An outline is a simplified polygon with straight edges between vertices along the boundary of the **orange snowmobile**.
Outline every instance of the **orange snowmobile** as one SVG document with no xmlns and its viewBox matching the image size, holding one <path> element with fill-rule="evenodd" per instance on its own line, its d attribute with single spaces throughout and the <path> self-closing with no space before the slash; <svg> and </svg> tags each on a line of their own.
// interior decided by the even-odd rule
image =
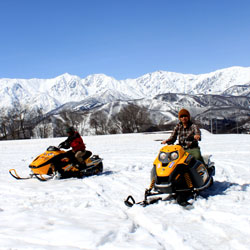
<svg viewBox="0 0 250 250">
<path fill-rule="evenodd" d="M 189 205 L 188 199 L 196 197 L 199 192 L 207 188 L 213 184 L 213 178 L 215 171 L 214 163 L 210 161 L 210 156 L 204 156 L 205 165 L 201 162 L 195 159 L 192 155 L 187 152 L 179 145 L 166 145 L 160 149 L 160 151 L 153 163 L 153 167 L 151 171 L 151 183 L 149 189 L 146 189 L 144 199 L 143 201 L 136 203 L 132 196 L 128 196 L 124 203 L 130 207 L 135 204 L 139 204 L 145 206 L 156 202 L 160 200 L 166 200 L 174 199 L 179 204 L 184 206 Z M 153 195 L 155 199 L 151 199 Z"/>
<path fill-rule="evenodd" d="M 49 146 L 46 151 L 38 156 L 33 160 L 29 166 L 31 172 L 28 177 L 20 177 L 17 173 L 15 169 L 10 169 L 9 172 L 14 178 L 19 179 L 29 179 L 35 177 L 42 181 L 46 181 L 54 178 L 61 179 L 74 177 L 79 178 L 84 178 L 82 177 L 98 174 L 103 171 L 103 166 L 102 159 L 97 155 L 90 156 L 93 154 L 89 151 L 86 151 L 85 159 L 86 157 L 85 163 L 86 167 L 83 169 L 77 167 L 75 163 L 68 156 L 66 151 L 62 150 L 57 147 L 53 146 Z"/>
</svg>

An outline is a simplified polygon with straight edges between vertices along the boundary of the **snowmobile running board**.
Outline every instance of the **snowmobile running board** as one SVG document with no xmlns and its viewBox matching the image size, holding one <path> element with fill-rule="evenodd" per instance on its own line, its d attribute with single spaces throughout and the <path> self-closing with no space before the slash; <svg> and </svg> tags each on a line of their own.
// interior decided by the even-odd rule
<svg viewBox="0 0 250 250">
<path fill-rule="evenodd" d="M 87 163 L 86 166 L 88 167 L 92 166 L 92 165 L 97 163 L 98 164 L 104 159 L 101 158 L 97 158 L 99 159 L 94 160 L 93 159 L 91 163 Z"/>
</svg>

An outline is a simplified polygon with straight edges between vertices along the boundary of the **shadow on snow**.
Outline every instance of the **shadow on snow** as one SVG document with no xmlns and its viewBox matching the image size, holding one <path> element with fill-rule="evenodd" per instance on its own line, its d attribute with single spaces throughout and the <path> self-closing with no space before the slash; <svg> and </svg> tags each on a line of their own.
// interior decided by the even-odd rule
<svg viewBox="0 0 250 250">
<path fill-rule="evenodd" d="M 202 198 L 207 198 L 211 196 L 224 195 L 226 195 L 226 191 L 230 188 L 234 186 L 239 187 L 240 187 L 240 191 L 246 191 L 250 186 L 250 184 L 245 184 L 241 185 L 236 183 L 232 183 L 227 181 L 219 182 L 220 181 L 215 181 L 211 187 L 201 192 L 200 191 L 200 196 L 204 197 Z"/>
</svg>

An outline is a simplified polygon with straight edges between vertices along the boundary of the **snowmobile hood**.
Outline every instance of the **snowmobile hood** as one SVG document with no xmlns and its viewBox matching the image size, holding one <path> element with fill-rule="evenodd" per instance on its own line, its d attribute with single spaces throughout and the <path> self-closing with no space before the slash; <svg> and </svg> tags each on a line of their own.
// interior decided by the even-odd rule
<svg viewBox="0 0 250 250">
<path fill-rule="evenodd" d="M 46 151 L 35 158 L 30 165 L 30 168 L 38 168 L 41 166 L 39 165 L 44 165 L 44 163 L 45 163 L 57 155 L 58 155 L 65 152 L 66 151 L 47 151 L 49 150 Z"/>
<path fill-rule="evenodd" d="M 155 167 L 156 165 L 156 170 L 157 176 L 164 177 L 169 176 L 179 164 L 182 164 L 187 165 L 189 162 L 189 157 L 190 159 L 189 153 L 185 152 L 183 148 L 181 146 L 177 145 L 168 145 L 161 148 L 159 153 L 157 157 L 154 162 Z"/>
</svg>

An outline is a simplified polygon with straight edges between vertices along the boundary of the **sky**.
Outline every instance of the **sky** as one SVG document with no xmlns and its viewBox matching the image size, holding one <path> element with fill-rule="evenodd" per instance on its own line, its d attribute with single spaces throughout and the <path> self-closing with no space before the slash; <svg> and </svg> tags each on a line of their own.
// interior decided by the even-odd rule
<svg viewBox="0 0 250 250">
<path fill-rule="evenodd" d="M 233 66 L 250 67 L 250 0 L 244 0 L 125 0 L 0 0 L 0 78 L 53 78 L 65 73 L 79 76 L 83 78 L 89 75 L 102 73 L 120 80 L 139 77 L 147 73 L 161 70 L 189 74 L 201 74 Z"/>
</svg>

